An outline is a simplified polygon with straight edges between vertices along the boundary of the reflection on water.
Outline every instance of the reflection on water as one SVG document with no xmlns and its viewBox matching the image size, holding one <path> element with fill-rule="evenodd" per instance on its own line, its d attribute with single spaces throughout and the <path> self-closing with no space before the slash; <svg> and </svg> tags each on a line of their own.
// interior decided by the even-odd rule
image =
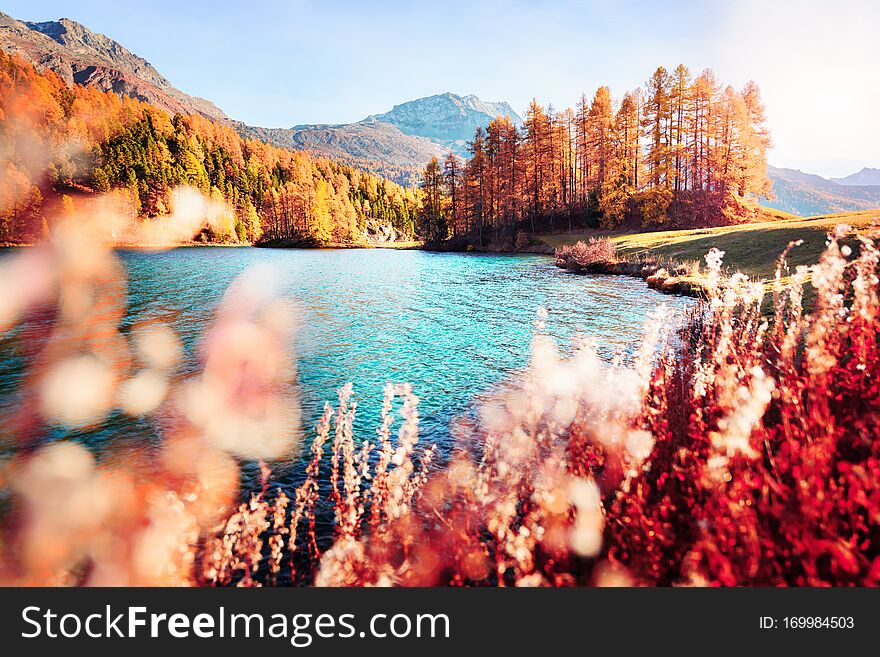
<svg viewBox="0 0 880 657">
<path fill-rule="evenodd" d="M 562 271 L 544 256 L 440 254 L 417 251 L 358 250 L 276 250 L 204 247 L 155 252 L 126 251 L 120 254 L 128 273 L 128 309 L 122 330 L 148 319 L 168 320 L 183 341 L 185 356 L 176 377 L 184 378 L 196 369 L 198 341 L 228 285 L 242 272 L 257 264 L 274 267 L 280 293 L 296 305 L 299 325 L 295 345 L 304 430 L 309 437 L 326 400 L 335 401 L 337 388 L 352 381 L 358 406 L 355 435 L 375 437 L 385 382 L 410 382 L 420 399 L 421 443 L 438 443 L 441 455 L 449 451 L 449 420 L 467 411 L 474 396 L 526 364 L 538 308 L 549 310 L 544 331 L 564 345 L 580 334 L 596 338 L 600 353 L 610 358 L 616 349 L 625 350 L 637 341 L 648 313 L 660 302 L 679 310 L 691 301 L 658 294 L 636 279 L 576 276 Z M 79 433 L 57 433 L 84 442 L 99 452 L 106 445 L 154 443 L 161 434 L 161 418 L 133 419 L 116 412 L 98 427 Z M 28 331 L 40 330 L 33 323 L 26 330 L 18 329 L 0 339 L 0 411 L 7 414 L 14 409 L 22 376 L 21 357 L 28 344 Z M 301 469 L 296 462 L 273 465 L 277 477 L 296 480 Z"/>
</svg>

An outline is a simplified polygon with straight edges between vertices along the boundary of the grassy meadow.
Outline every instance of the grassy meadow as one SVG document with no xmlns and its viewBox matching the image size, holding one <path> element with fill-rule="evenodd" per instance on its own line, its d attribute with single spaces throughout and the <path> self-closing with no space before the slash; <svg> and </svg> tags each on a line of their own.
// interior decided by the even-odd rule
<svg viewBox="0 0 880 657">
<path fill-rule="evenodd" d="M 725 267 L 743 272 L 754 279 L 773 279 L 778 257 L 790 242 L 802 240 L 803 244 L 792 250 L 788 259 L 790 267 L 815 264 L 825 247 L 828 232 L 840 224 L 851 225 L 853 233 L 876 235 L 880 221 L 880 211 L 862 211 L 803 218 L 779 213 L 779 219 L 723 227 L 634 233 L 612 233 L 596 231 L 582 231 L 570 233 L 537 235 L 537 239 L 557 249 L 593 237 L 606 236 L 616 245 L 619 255 L 631 257 L 653 256 L 680 262 L 699 262 L 713 246 L 723 251 Z"/>
</svg>

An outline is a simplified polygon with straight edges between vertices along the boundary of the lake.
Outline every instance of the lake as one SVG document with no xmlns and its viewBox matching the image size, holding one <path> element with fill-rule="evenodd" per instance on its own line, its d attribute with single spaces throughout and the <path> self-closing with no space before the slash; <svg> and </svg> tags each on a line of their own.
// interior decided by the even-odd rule
<svg viewBox="0 0 880 657">
<path fill-rule="evenodd" d="M 637 343 L 648 314 L 661 302 L 678 311 L 694 301 L 651 291 L 642 280 L 623 277 L 595 277 L 570 274 L 555 267 L 551 258 L 535 255 L 462 254 L 377 249 L 313 250 L 276 250 L 249 248 L 197 247 L 156 252 L 120 251 L 128 276 L 128 307 L 123 329 L 146 318 L 168 319 L 185 343 L 179 378 L 197 369 L 197 344 L 227 286 L 241 273 L 256 265 L 268 265 L 274 270 L 279 291 L 296 306 L 300 324 L 294 345 L 305 435 L 311 437 L 325 400 L 335 402 L 337 388 L 352 381 L 358 408 L 356 434 L 375 439 L 385 382 L 411 383 L 418 398 L 422 444 L 437 443 L 441 457 L 450 450 L 450 420 L 470 410 L 475 398 L 527 364 L 539 307 L 548 309 L 544 333 L 554 337 L 564 349 L 578 335 L 595 337 L 600 353 L 610 359 L 617 348 L 625 351 Z M 51 431 L 51 438 L 69 437 L 83 442 L 99 453 L 110 444 L 159 441 L 161 431 L 152 421 L 131 419 L 117 412 L 98 427 L 82 432 Z M 15 407 L 21 372 L 20 346 L 27 337 L 19 330 L 3 337 L 0 347 L 0 410 L 8 413 Z M 275 464 L 283 480 L 293 483 L 301 472 L 296 463 Z M 250 464 L 244 468 L 246 488 L 255 468 Z"/>
</svg>

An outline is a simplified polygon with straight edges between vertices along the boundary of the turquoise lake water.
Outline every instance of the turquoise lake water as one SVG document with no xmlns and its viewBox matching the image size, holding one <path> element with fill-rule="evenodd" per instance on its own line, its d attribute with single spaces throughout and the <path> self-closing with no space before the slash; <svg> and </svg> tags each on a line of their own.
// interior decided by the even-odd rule
<svg viewBox="0 0 880 657">
<path fill-rule="evenodd" d="M 119 253 L 128 274 L 128 310 L 123 329 L 141 319 L 168 318 L 186 346 L 179 377 L 197 369 L 197 344 L 228 284 L 253 265 L 269 265 L 275 270 L 281 294 L 295 304 L 302 322 L 294 344 L 305 434 L 310 436 L 325 400 L 335 401 L 337 388 L 352 381 L 358 406 L 356 431 L 374 439 L 385 382 L 410 382 L 420 399 L 421 443 L 437 443 L 442 457 L 450 449 L 449 421 L 470 410 L 477 394 L 488 390 L 527 364 L 538 308 L 548 309 L 545 332 L 565 347 L 579 334 L 596 337 L 601 353 L 610 358 L 617 348 L 626 350 L 636 345 L 649 312 L 662 302 L 679 311 L 693 301 L 652 292 L 641 280 L 622 277 L 577 276 L 556 268 L 550 257 L 525 255 L 454 254 L 389 250 L 283 250 L 199 247 L 156 252 L 126 251 Z M 121 441 L 158 441 L 161 432 L 151 420 L 135 420 L 116 413 L 99 427 L 71 435 L 55 429 L 50 438 L 70 437 L 88 444 L 98 452 Z M 21 375 L 20 350 L 24 334 L 0 340 L 0 409 L 7 412 L 14 406 Z M 301 467 L 291 463 L 278 465 L 293 484 Z"/>
</svg>

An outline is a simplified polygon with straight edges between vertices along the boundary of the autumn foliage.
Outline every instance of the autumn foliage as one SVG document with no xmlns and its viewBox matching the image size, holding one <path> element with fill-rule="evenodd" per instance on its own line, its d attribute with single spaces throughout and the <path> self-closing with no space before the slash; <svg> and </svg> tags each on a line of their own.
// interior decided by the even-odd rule
<svg viewBox="0 0 880 657">
<path fill-rule="evenodd" d="M 686 67 L 680 65 L 671 73 L 660 66 L 642 88 L 626 93 L 616 101 L 607 86 L 599 87 L 591 100 L 582 95 L 577 107 L 557 112 L 532 100 L 522 127 L 514 125 L 508 117 L 498 117 L 484 129 L 478 129 L 469 145 L 469 158 L 464 163 L 453 155 L 429 165 L 423 175 L 422 223 L 429 242 L 464 236 L 479 246 L 511 246 L 516 230 L 556 230 L 587 226 L 613 228 L 624 226 L 643 228 L 701 227 L 747 221 L 755 216 L 757 199 L 770 194 L 770 182 L 766 174 L 766 151 L 770 144 L 759 88 L 751 81 L 740 91 L 720 84 L 710 69 L 694 77 Z M 432 201 L 432 194 L 443 196 L 443 202 Z"/>
<path fill-rule="evenodd" d="M 131 214 L 145 221 L 159 222 L 172 211 L 173 190 L 181 186 L 193 187 L 225 208 L 226 220 L 207 227 L 199 238 L 214 241 L 300 240 L 317 243 L 361 241 L 379 226 L 391 226 L 399 237 L 412 235 L 416 204 L 415 193 L 376 176 L 303 152 L 281 149 L 239 136 L 233 126 L 214 122 L 200 116 L 171 116 L 145 103 L 77 85 L 69 86 L 51 71 L 40 73 L 18 58 L 0 52 L 0 240 L 8 242 L 34 242 L 47 236 L 64 195 L 75 205 L 89 203 L 92 193 L 119 190 L 128 195 Z"/>
</svg>

